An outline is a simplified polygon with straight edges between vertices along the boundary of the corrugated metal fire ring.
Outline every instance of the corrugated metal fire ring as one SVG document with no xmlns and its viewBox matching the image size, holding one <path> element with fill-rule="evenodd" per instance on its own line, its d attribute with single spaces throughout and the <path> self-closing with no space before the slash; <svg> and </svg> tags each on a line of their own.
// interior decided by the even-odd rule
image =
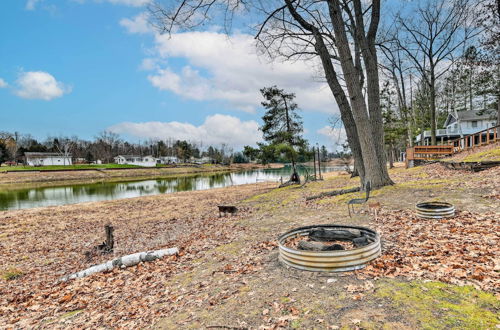
<svg viewBox="0 0 500 330">
<path fill-rule="evenodd" d="M 333 225 L 314 225 L 294 229 L 285 233 L 278 238 L 279 250 L 279 258 L 282 263 L 291 267 L 298 269 L 310 271 L 337 272 L 349 271 L 364 268 L 368 262 L 380 256 L 381 250 L 380 237 L 378 233 L 368 228 L 355 226 Z M 361 230 L 370 242 L 368 245 L 361 247 L 348 250 L 326 251 L 308 251 L 291 248 L 284 245 L 285 241 L 290 237 L 298 234 L 305 236 L 309 235 L 310 231 L 318 228 L 331 229 L 342 229 L 347 230 L 352 229 Z"/>
<path fill-rule="evenodd" d="M 418 216 L 422 218 L 431 219 L 439 219 L 443 218 L 452 217 L 455 215 L 455 208 L 452 204 L 444 202 L 424 202 L 416 204 L 416 211 Z"/>
</svg>

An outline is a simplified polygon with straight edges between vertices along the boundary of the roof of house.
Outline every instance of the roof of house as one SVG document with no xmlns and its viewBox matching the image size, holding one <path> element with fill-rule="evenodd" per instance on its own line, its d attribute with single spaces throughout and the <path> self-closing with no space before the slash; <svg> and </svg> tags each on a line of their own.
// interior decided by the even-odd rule
<svg viewBox="0 0 500 330">
<path fill-rule="evenodd" d="M 129 158 L 142 158 L 142 156 L 136 155 L 118 155 L 115 157 L 114 158 L 120 157 Z"/>
<path fill-rule="evenodd" d="M 25 152 L 25 156 L 28 157 L 66 157 L 66 155 L 62 154 L 63 153 L 39 152 Z M 71 154 L 68 154 L 67 157 L 71 157 Z"/>
<path fill-rule="evenodd" d="M 115 157 L 114 158 L 120 157 L 129 158 L 141 158 L 152 157 L 152 155 L 143 156 L 135 155 L 118 155 Z"/>
<path fill-rule="evenodd" d="M 471 110 L 467 111 L 461 111 L 457 112 L 458 118 L 459 120 L 464 121 L 468 121 L 490 119 L 495 119 L 496 115 L 496 113 L 495 112 L 491 112 L 480 110 Z M 445 122 L 445 126 L 446 126 L 453 122 L 452 119 L 456 119 L 455 115 L 454 113 L 450 113 L 447 118 Z"/>
</svg>

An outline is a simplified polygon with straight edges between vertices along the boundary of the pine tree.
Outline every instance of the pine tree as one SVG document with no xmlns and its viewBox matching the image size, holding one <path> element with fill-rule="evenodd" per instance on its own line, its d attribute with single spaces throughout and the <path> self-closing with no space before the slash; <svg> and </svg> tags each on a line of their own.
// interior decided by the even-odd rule
<svg viewBox="0 0 500 330">
<path fill-rule="evenodd" d="M 292 93 L 287 93 L 283 90 L 273 86 L 260 89 L 265 101 L 260 104 L 267 110 L 262 118 L 264 123 L 260 129 L 263 133 L 263 137 L 269 144 L 274 145 L 277 152 L 283 154 L 291 161 L 293 171 L 291 181 L 298 182 L 300 181 L 296 168 L 296 163 L 297 153 L 296 148 L 302 147 L 306 142 L 302 137 L 303 127 L 302 120 L 298 112 L 298 106 L 294 101 L 295 95 Z"/>
</svg>

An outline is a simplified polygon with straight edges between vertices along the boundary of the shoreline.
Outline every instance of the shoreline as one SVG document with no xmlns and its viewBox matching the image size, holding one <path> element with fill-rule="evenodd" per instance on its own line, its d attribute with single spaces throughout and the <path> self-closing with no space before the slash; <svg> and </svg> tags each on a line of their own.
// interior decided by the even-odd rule
<svg viewBox="0 0 500 330">
<path fill-rule="evenodd" d="M 5 190 L 10 190 L 71 185 L 80 185 L 107 182 L 120 182 L 139 181 L 151 179 L 192 176 L 200 174 L 213 174 L 272 168 L 279 168 L 283 166 L 282 164 L 271 164 L 267 165 L 255 164 L 234 164 L 230 166 L 221 166 L 217 165 L 200 167 L 184 167 L 150 168 L 116 169 L 103 171 L 102 169 L 89 170 L 54 171 L 38 172 L 33 171 L 29 172 L 0 172 L 0 189 Z"/>
</svg>

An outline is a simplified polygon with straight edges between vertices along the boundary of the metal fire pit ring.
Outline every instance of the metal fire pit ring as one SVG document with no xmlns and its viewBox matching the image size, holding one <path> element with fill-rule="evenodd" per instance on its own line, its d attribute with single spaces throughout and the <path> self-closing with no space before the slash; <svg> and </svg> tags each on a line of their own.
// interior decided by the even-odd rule
<svg viewBox="0 0 500 330">
<path fill-rule="evenodd" d="M 279 260 L 284 264 L 297 269 L 310 271 L 333 272 L 339 272 L 350 271 L 364 268 L 368 262 L 380 256 L 381 252 L 380 236 L 377 232 L 364 227 L 337 225 L 314 225 L 297 228 L 289 231 L 278 237 L 279 251 Z M 342 229 L 346 230 L 353 229 L 359 230 L 364 233 L 370 242 L 368 245 L 358 248 L 347 250 L 323 251 L 309 251 L 292 248 L 285 246 L 286 240 L 290 237 L 298 234 L 304 236 L 308 236 L 311 230 L 320 228 L 329 229 Z"/>
<path fill-rule="evenodd" d="M 431 219 L 438 219 L 452 217 L 455 215 L 455 208 L 452 204 L 444 202 L 423 202 L 416 204 L 416 211 L 418 216 L 422 218 Z"/>
</svg>

